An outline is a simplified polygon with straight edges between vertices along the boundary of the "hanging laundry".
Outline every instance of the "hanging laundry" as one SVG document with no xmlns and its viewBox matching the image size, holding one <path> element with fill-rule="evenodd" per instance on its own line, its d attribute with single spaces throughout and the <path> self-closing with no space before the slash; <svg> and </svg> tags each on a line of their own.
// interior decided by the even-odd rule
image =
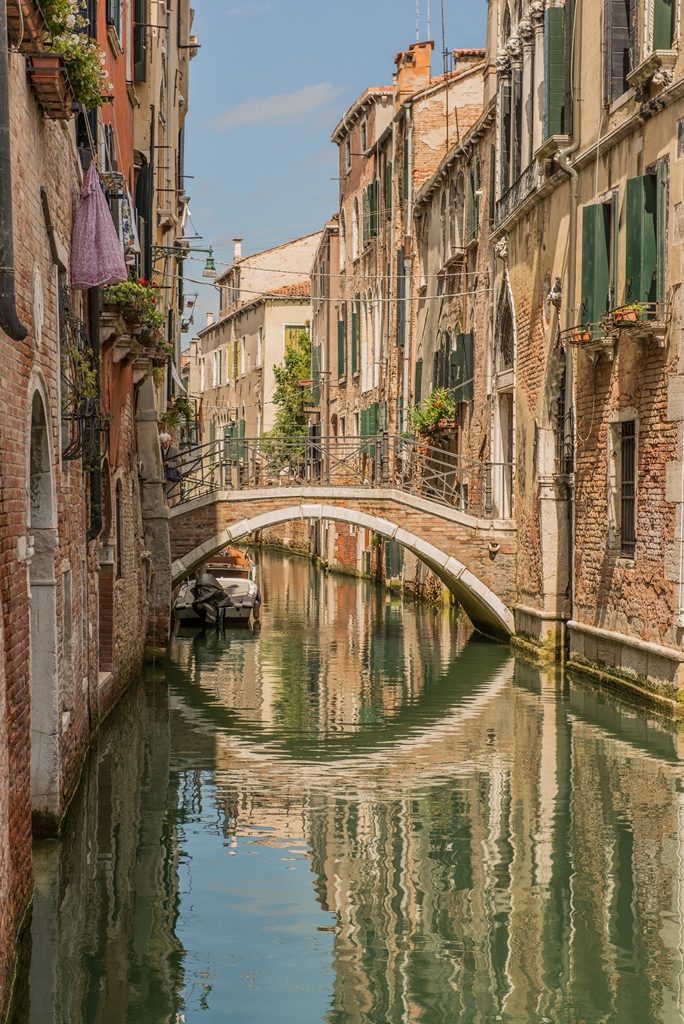
<svg viewBox="0 0 684 1024">
<path fill-rule="evenodd" d="M 94 160 L 89 167 L 74 223 L 72 238 L 72 265 L 71 269 L 72 287 L 79 290 L 123 282 L 129 278 L 119 238 L 101 185 L 99 173 Z"/>
</svg>

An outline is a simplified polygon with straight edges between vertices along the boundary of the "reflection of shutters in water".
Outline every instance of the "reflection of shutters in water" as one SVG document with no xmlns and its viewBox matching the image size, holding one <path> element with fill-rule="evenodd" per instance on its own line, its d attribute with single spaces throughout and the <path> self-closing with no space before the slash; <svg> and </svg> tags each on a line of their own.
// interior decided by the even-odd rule
<svg viewBox="0 0 684 1024">
<path fill-rule="evenodd" d="M 456 403 L 473 400 L 473 353 L 474 343 L 473 332 L 467 334 L 460 333 L 456 336 L 455 347 L 450 356 L 450 372 L 449 387 L 453 394 L 453 398 Z"/>
<path fill-rule="evenodd" d="M 401 578 L 403 565 L 403 548 L 399 543 L 393 540 L 387 540 L 385 543 L 385 565 L 386 579 L 390 580 L 393 579 Z"/>
</svg>

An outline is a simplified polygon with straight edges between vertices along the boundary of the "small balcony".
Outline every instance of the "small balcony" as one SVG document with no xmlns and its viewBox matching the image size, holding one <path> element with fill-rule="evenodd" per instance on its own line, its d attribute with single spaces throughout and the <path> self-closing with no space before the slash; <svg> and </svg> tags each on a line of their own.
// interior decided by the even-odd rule
<svg viewBox="0 0 684 1024">
<path fill-rule="evenodd" d="M 536 189 L 539 182 L 538 166 L 537 160 L 533 160 L 509 189 L 497 201 L 495 209 L 495 228 L 499 227 Z"/>
<path fill-rule="evenodd" d="M 660 348 L 664 348 L 672 315 L 672 304 L 668 301 L 632 303 L 618 307 L 604 314 L 601 319 L 602 327 L 606 334 L 617 339 L 622 334 L 626 334 L 631 340 L 644 342 L 651 341 L 656 343 Z"/>
<path fill-rule="evenodd" d="M 594 362 L 603 354 L 611 361 L 613 361 L 616 338 L 607 334 L 602 322 L 579 325 L 563 330 L 560 335 L 561 343 L 565 346 L 570 345 L 581 348 L 591 357 Z"/>
</svg>

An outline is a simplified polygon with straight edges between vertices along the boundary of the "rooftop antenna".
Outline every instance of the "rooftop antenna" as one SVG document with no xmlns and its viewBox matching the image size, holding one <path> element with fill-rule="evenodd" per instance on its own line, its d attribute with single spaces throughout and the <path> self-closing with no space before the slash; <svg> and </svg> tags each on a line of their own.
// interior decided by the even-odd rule
<svg viewBox="0 0 684 1024">
<path fill-rule="evenodd" d="M 416 0 L 416 42 L 419 42 L 419 0 Z"/>
<path fill-rule="evenodd" d="M 445 37 L 445 25 L 444 0 L 441 0 L 441 18 L 443 69 L 445 77 L 453 70 L 453 56 L 446 46 Z M 448 154 L 449 148 L 449 87 L 446 82 L 445 95 L 446 141 L 446 151 Z"/>
<path fill-rule="evenodd" d="M 431 5 L 430 0 L 427 0 L 427 40 L 430 41 L 432 37 L 431 34 Z"/>
</svg>

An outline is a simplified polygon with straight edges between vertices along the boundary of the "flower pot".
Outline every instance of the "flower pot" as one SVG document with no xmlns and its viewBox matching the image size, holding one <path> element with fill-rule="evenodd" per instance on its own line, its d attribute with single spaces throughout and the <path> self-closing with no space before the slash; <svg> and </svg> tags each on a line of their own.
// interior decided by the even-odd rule
<svg viewBox="0 0 684 1024">
<path fill-rule="evenodd" d="M 618 311 L 613 314 L 615 324 L 634 323 L 638 322 L 638 311 L 635 309 L 629 309 L 627 310 Z"/>
<path fill-rule="evenodd" d="M 46 31 L 46 23 L 40 7 L 37 0 L 7 0 L 8 37 L 11 46 L 26 55 L 41 54 L 44 50 L 44 38 Z"/>
<path fill-rule="evenodd" d="M 591 333 L 583 329 L 577 329 L 573 331 L 571 337 L 573 343 L 578 344 L 583 342 L 587 342 L 591 340 Z"/>
<path fill-rule="evenodd" d="M 448 425 L 448 421 L 444 418 L 440 418 L 438 422 L 438 426 L 441 430 L 442 429 L 446 428 Z"/>
<path fill-rule="evenodd" d="M 50 53 L 31 54 L 27 60 L 27 71 L 37 100 L 45 115 L 51 119 L 63 120 L 72 118 L 72 105 L 74 96 L 63 60 L 60 54 Z"/>
</svg>

